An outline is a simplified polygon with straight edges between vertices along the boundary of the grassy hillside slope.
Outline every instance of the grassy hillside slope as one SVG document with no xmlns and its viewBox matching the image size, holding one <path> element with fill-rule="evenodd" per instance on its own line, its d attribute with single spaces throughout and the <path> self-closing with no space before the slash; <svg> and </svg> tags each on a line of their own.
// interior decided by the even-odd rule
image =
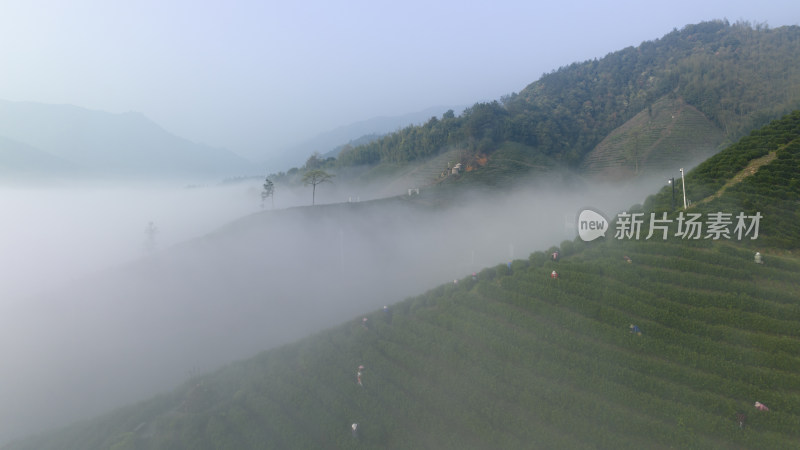
<svg viewBox="0 0 800 450">
<path fill-rule="evenodd" d="M 549 256 L 556 248 L 467 276 L 391 306 L 388 311 L 374 311 L 339 326 L 194 379 L 170 393 L 69 428 L 10 444 L 7 449 L 346 448 L 771 448 L 796 448 L 800 437 L 800 259 L 784 250 L 800 247 L 795 228 L 778 226 L 796 209 L 800 196 L 793 181 L 800 166 L 796 144 L 800 135 L 800 113 L 793 113 L 725 150 L 687 175 L 693 195 L 712 194 L 774 145 L 777 157 L 712 201 L 696 206 L 701 213 L 763 199 L 763 234 L 757 240 L 657 238 L 616 239 L 611 231 L 603 241 L 562 241 L 557 262 Z M 665 191 L 646 202 L 642 212 L 663 211 Z M 755 264 L 751 246 L 761 241 L 764 264 Z M 770 412 L 754 408 L 755 401 L 769 406 Z M 352 423 L 359 424 L 357 436 L 350 432 Z M 356 383 L 360 364 L 362 384 Z M 746 416 L 741 427 L 737 414 Z M 629 332 L 632 324 L 642 333 Z"/>
<path fill-rule="evenodd" d="M 685 103 L 682 99 L 665 97 L 652 105 L 648 110 L 642 111 L 606 137 L 589 153 L 581 164 L 580 169 L 584 174 L 613 179 L 625 179 L 645 174 L 656 175 L 704 160 L 716 152 L 724 137 L 722 131 L 695 108 Z"/>
</svg>

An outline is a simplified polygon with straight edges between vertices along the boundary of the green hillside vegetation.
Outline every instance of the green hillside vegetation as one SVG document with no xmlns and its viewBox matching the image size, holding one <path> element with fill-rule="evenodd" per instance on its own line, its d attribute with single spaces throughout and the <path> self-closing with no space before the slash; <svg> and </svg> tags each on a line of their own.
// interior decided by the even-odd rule
<svg viewBox="0 0 800 450">
<path fill-rule="evenodd" d="M 720 212 L 736 214 L 742 212 L 749 216 L 760 213 L 762 217 L 758 240 L 744 239 L 741 244 L 753 247 L 767 247 L 784 251 L 796 250 L 800 245 L 800 155 L 800 111 L 794 111 L 747 136 L 701 164 L 686 176 L 687 198 L 695 203 L 688 211 L 701 213 Z M 668 211 L 671 207 L 671 189 L 665 188 L 646 203 L 647 210 Z M 676 179 L 676 193 L 678 206 L 682 204 L 681 183 Z M 748 170 L 750 163 L 766 157 L 759 168 Z M 732 178 L 739 181 L 733 184 L 728 183 Z"/>
<path fill-rule="evenodd" d="M 529 146 L 514 142 L 503 142 L 493 153 L 491 158 L 475 159 L 462 168 L 455 176 L 452 171 L 446 171 L 436 182 L 439 186 L 438 191 L 451 192 L 458 190 L 463 191 L 466 187 L 481 188 L 494 187 L 505 188 L 516 185 L 532 174 L 537 175 L 549 174 L 554 177 L 554 173 L 559 167 L 557 161 L 531 150 Z M 465 153 L 460 151 L 459 156 Z M 457 160 L 452 160 L 451 165 Z"/>
<path fill-rule="evenodd" d="M 716 152 L 724 137 L 720 129 L 695 108 L 678 98 L 665 97 L 659 100 L 646 110 L 639 113 L 620 127 L 613 131 L 588 154 L 580 166 L 581 172 L 588 175 L 599 175 L 606 178 L 629 178 L 647 173 L 664 173 L 692 162 L 705 160 Z"/>
<path fill-rule="evenodd" d="M 392 195 L 411 187 L 429 186 L 440 182 L 447 178 L 449 171 L 463 156 L 463 150 L 452 149 L 412 165 L 395 163 L 389 164 L 382 164 L 371 170 L 365 171 L 351 178 L 359 182 L 386 184 L 384 190 Z"/>
<path fill-rule="evenodd" d="M 469 277 L 392 306 L 390 318 L 380 311 L 367 315 L 369 330 L 360 326 L 360 319 L 194 380 L 171 393 L 61 432 L 14 444 L 8 449 L 283 448 L 700 448 L 793 448 L 800 436 L 796 425 L 800 419 L 800 357 L 798 260 L 772 256 L 766 266 L 754 265 L 751 252 L 733 246 L 652 241 L 623 244 L 612 242 L 565 251 L 570 245 L 562 245 L 563 259 L 552 263 L 544 253 L 533 253 L 528 261 L 483 270 L 475 282 Z M 362 387 L 355 382 L 358 365 L 365 365 Z M 743 430 L 735 424 L 738 411 L 748 416 Z M 770 406 L 769 413 L 753 409 L 754 400 Z M 359 437 L 350 436 L 349 426 L 359 423 Z M 641 337 L 628 331 L 632 322 L 642 329 Z M 552 269 L 562 274 L 556 281 L 547 277 Z"/>
<path fill-rule="evenodd" d="M 527 258 L 489 268 L 390 306 L 389 311 L 373 311 L 350 322 L 193 379 L 172 392 L 66 429 L 10 444 L 6 449 L 65 449 L 433 448 L 796 448 L 800 435 L 800 277 L 800 259 L 778 250 L 799 248 L 795 215 L 800 195 L 793 180 L 799 169 L 800 112 L 795 112 L 746 137 L 688 174 L 689 194 L 699 199 L 711 195 L 755 159 L 774 150 L 777 157 L 700 208 L 736 208 L 757 200 L 764 218 L 759 239 L 682 239 L 670 233 L 668 239 L 617 239 L 610 234 L 594 242 L 568 241 Z M 663 190 L 635 211 L 661 211 L 671 200 Z M 751 245 L 757 242 L 765 256 L 764 264 L 755 264 Z M 754 408 L 755 401 L 769 406 L 770 412 Z M 739 413 L 747 415 L 743 427 L 736 422 Z M 352 423 L 359 423 L 357 437 L 349 431 Z M 355 375 L 362 364 L 362 387 Z M 630 332 L 634 323 L 642 334 Z M 557 262 L 549 254 L 560 251 Z"/>
<path fill-rule="evenodd" d="M 329 152 L 325 153 L 322 158 L 326 159 L 330 157 L 335 158 L 343 151 L 345 151 L 361 145 L 366 145 L 372 142 L 381 138 L 382 134 L 373 133 L 369 133 L 371 134 L 364 135 L 358 138 L 350 140 L 347 144 L 340 145 L 335 148 Z"/>
<path fill-rule="evenodd" d="M 447 149 L 456 148 L 464 151 L 461 162 L 466 167 L 481 169 L 477 161 L 491 157 L 508 142 L 523 145 L 531 157 L 544 156 L 570 168 L 583 167 L 595 174 L 600 167 L 592 150 L 606 155 L 603 139 L 611 139 L 617 156 L 610 159 L 625 167 L 635 167 L 637 156 L 655 166 L 699 152 L 692 160 L 700 160 L 720 145 L 734 142 L 751 130 L 800 107 L 800 52 L 800 26 L 773 28 L 741 22 L 712 21 L 684 27 L 655 40 L 608 54 L 603 58 L 569 65 L 547 74 L 521 91 L 504 97 L 501 101 L 475 104 L 456 117 L 451 111 L 420 126 L 410 126 L 367 144 L 342 151 L 332 167 L 373 166 L 385 164 L 405 164 L 427 160 Z M 664 106 L 688 113 L 672 127 L 657 119 Z M 513 166 L 512 171 L 525 171 L 527 165 Z M 649 120 L 641 120 L 643 113 Z"/>
</svg>

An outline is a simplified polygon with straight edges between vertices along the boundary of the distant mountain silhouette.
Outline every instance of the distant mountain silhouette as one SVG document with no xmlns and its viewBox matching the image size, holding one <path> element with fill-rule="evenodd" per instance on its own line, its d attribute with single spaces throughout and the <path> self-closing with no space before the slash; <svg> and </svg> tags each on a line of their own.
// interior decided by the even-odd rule
<svg viewBox="0 0 800 450">
<path fill-rule="evenodd" d="M 9 178 L 24 178 L 50 176 L 61 178 L 88 177 L 160 178 L 181 177 L 216 177 L 246 174 L 252 171 L 250 162 L 230 151 L 191 142 L 168 132 L 142 114 L 133 112 L 115 114 L 68 105 L 53 105 L 28 102 L 0 101 L 0 173 Z"/>
<path fill-rule="evenodd" d="M 56 173 L 75 172 L 79 170 L 75 165 L 65 160 L 42 151 L 29 145 L 7 138 L 0 136 L 0 176 L 5 179 L 22 179 L 32 177 L 39 177 L 51 175 Z"/>
</svg>

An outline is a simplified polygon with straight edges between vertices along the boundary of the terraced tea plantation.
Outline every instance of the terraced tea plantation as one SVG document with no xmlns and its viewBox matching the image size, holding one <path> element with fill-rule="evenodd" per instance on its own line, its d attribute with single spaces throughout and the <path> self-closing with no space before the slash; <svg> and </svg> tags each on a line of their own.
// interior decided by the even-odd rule
<svg viewBox="0 0 800 450">
<path fill-rule="evenodd" d="M 657 101 L 649 109 L 639 113 L 624 125 L 613 131 L 588 154 L 581 164 L 582 173 L 592 176 L 610 177 L 614 174 L 640 175 L 645 172 L 659 175 L 668 171 L 673 171 L 689 162 L 711 156 L 723 140 L 723 133 L 701 113 L 680 99 L 674 99 L 667 96 Z"/>
<path fill-rule="evenodd" d="M 102 448 L 125 449 L 176 448 L 456 448 L 796 448 L 800 440 L 800 280 L 800 260 L 767 254 L 762 265 L 754 263 L 752 252 L 730 243 L 703 241 L 610 241 L 591 244 L 563 242 L 558 262 L 541 251 L 508 266 L 498 266 L 368 315 L 341 326 L 196 379 L 172 393 L 61 432 L 21 442 L 8 448 Z M 769 412 L 754 408 L 756 401 L 768 406 Z M 736 414 L 746 415 L 741 427 Z M 630 332 L 634 324 L 642 334 Z"/>
</svg>

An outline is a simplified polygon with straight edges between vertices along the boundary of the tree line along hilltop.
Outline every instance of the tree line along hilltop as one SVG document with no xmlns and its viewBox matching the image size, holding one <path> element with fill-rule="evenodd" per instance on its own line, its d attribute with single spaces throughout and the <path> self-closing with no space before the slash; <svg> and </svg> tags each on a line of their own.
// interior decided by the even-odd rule
<svg viewBox="0 0 800 450">
<path fill-rule="evenodd" d="M 404 173 L 406 166 L 422 164 L 444 153 L 456 151 L 447 161 L 462 164 L 464 172 L 476 172 L 497 160 L 508 170 L 525 173 L 555 166 L 573 168 L 590 175 L 613 179 L 628 178 L 650 170 L 661 170 L 688 159 L 698 162 L 745 135 L 751 130 L 800 107 L 800 26 L 774 28 L 742 22 L 712 21 L 686 26 L 655 40 L 608 54 L 604 57 L 562 67 L 544 75 L 520 91 L 491 102 L 477 103 L 457 116 L 451 110 L 420 125 L 410 126 L 358 146 L 349 146 L 324 162 L 324 170 L 343 171 L 355 167 L 370 169 L 383 175 Z M 423 181 L 435 183 L 444 166 Z M 498 180 L 489 176 L 489 185 Z"/>
</svg>

